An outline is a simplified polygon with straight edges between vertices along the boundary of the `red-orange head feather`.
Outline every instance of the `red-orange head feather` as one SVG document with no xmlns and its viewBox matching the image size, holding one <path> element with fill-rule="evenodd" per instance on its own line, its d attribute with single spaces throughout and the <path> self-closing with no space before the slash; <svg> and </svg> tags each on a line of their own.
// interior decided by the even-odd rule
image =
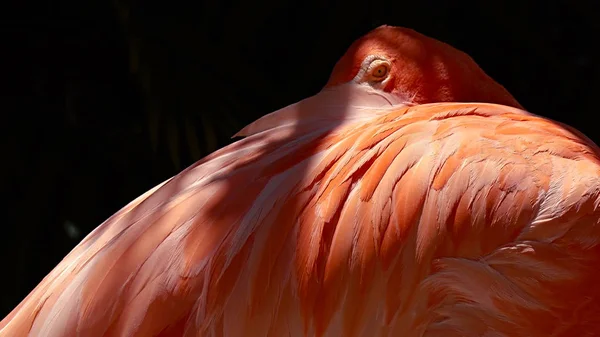
<svg viewBox="0 0 600 337">
<path fill-rule="evenodd" d="M 501 85 L 488 76 L 469 55 L 447 44 L 406 28 L 387 26 L 380 26 L 354 42 L 343 57 L 336 64 L 326 87 L 333 86 L 351 81 L 362 82 L 380 89 L 400 96 L 415 103 L 421 104 L 439 102 L 483 102 L 500 104 L 522 108 L 513 96 Z"/>
</svg>

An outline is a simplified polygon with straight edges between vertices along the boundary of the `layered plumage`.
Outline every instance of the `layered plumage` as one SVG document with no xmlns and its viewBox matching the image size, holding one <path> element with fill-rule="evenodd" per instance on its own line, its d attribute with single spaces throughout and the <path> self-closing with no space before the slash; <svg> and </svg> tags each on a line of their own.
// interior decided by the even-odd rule
<svg viewBox="0 0 600 337">
<path fill-rule="evenodd" d="M 216 152 L 135 200 L 89 234 L 0 325 L 0 336 L 421 336 L 600 336 L 600 178 L 600 149 L 576 131 L 524 111 L 500 85 L 485 77 L 490 90 L 465 100 L 493 103 L 459 103 L 454 91 L 466 96 L 464 84 L 449 77 L 444 96 L 423 95 L 424 85 L 387 83 L 403 71 L 394 67 L 381 87 L 358 80 L 361 68 L 341 59 L 328 86 L 317 95 L 263 117 L 238 133 L 243 139 Z M 367 36 L 411 36 L 412 32 L 384 26 Z M 334 81 L 359 68 L 343 85 Z M 353 55 L 366 43 L 362 39 L 348 51 Z M 380 49 L 393 53 L 393 43 Z M 452 65 L 454 58 L 442 59 Z"/>
</svg>

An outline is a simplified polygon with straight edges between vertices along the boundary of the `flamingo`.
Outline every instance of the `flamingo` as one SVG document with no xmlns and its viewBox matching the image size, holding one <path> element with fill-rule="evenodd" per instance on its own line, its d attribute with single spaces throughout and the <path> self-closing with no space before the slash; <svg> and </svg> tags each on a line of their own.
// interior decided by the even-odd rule
<svg viewBox="0 0 600 337">
<path fill-rule="evenodd" d="M 132 201 L 82 240 L 0 324 L 0 336 L 81 337 L 120 336 L 345 336 L 487 336 L 600 336 L 600 149 L 576 129 L 527 112 L 506 89 L 489 77 L 468 55 L 444 43 L 406 28 L 380 26 L 354 42 L 335 66 L 325 87 L 317 94 L 258 119 L 235 135 L 244 138 L 211 154 Z"/>
</svg>

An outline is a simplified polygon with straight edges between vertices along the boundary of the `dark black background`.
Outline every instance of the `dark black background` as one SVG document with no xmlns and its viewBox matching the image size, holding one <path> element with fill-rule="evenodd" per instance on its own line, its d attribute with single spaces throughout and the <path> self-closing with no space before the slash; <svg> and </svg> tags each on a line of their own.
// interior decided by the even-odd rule
<svg viewBox="0 0 600 337">
<path fill-rule="evenodd" d="M 354 39 L 382 24 L 406 26 L 446 42 L 469 53 L 487 73 L 504 85 L 529 111 L 573 125 L 595 141 L 599 142 L 596 99 L 600 91 L 597 43 L 600 30 L 598 1 L 327 1 L 211 1 L 183 2 L 85 1 L 67 0 L 54 3 L 24 3 L 2 15 L 4 38 L 1 61 L 2 77 L 2 206 L 0 318 L 7 314 L 86 234 L 135 197 L 214 150 L 227 144 L 230 136 L 255 118 L 316 93 L 325 83 L 334 64 Z"/>
</svg>

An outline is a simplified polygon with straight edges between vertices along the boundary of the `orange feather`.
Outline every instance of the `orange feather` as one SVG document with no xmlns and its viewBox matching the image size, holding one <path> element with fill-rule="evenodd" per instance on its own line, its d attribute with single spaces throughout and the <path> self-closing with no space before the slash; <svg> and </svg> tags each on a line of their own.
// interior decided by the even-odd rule
<svg viewBox="0 0 600 337">
<path fill-rule="evenodd" d="M 600 149 L 578 131 L 524 111 L 506 90 L 484 74 L 468 56 L 440 42 L 406 29 L 384 26 L 357 41 L 337 65 L 327 87 L 314 96 L 263 117 L 239 132 L 243 139 L 212 154 L 132 202 L 90 233 L 0 324 L 0 336 L 228 336 L 600 336 Z M 390 67 L 386 76 L 373 82 L 367 61 L 373 54 Z"/>
</svg>

